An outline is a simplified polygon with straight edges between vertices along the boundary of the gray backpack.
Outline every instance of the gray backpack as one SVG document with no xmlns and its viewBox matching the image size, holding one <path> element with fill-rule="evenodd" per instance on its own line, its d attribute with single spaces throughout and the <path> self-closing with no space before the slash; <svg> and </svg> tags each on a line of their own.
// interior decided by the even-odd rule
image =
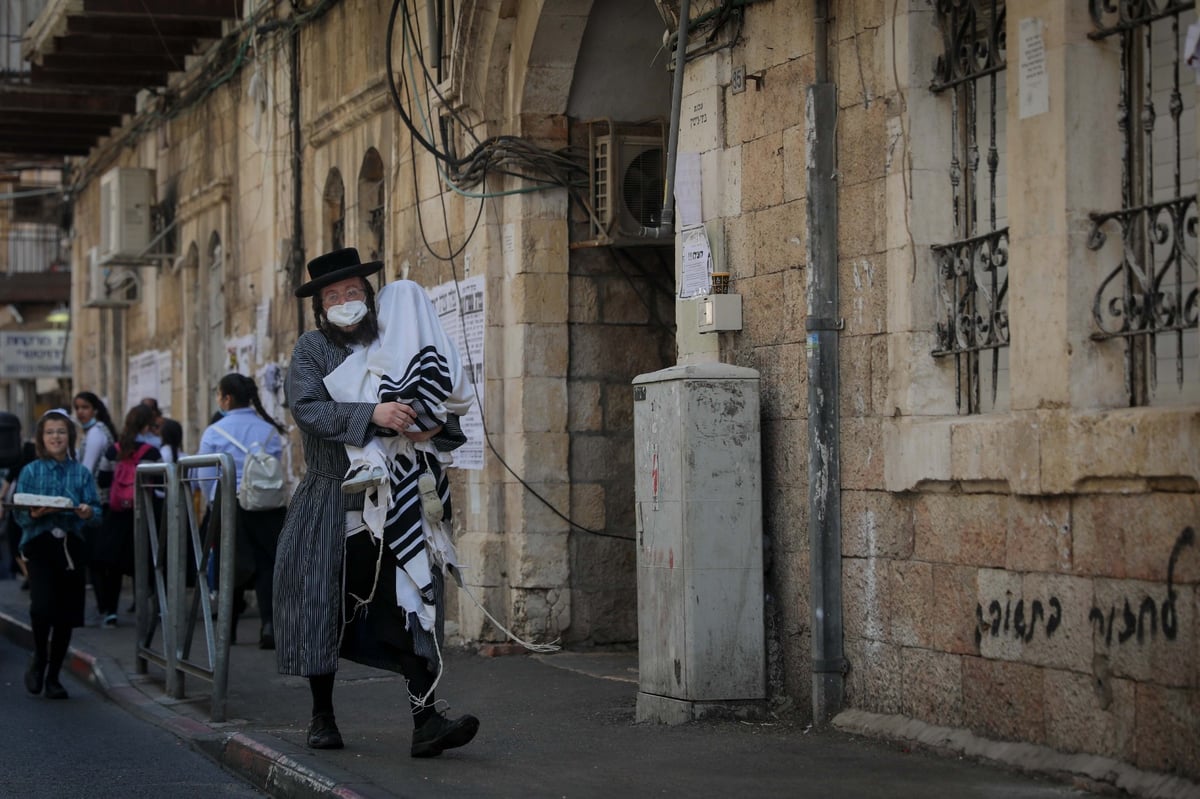
<svg viewBox="0 0 1200 799">
<path fill-rule="evenodd" d="M 278 458 L 266 452 L 260 444 L 254 442 L 249 449 L 219 427 L 212 428 L 241 450 L 245 455 L 240 482 L 238 488 L 238 502 L 243 509 L 249 511 L 271 510 L 285 506 L 288 499 L 283 468 Z"/>
</svg>

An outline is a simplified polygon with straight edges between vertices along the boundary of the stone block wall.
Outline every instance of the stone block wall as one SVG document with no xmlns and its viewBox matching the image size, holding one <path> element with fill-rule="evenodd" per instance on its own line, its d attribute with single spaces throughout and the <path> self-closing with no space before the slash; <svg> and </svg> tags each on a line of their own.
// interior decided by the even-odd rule
<svg viewBox="0 0 1200 799">
<path fill-rule="evenodd" d="M 1100 753 L 1153 770 L 1196 775 L 1195 739 L 1200 723 L 1195 701 L 1200 675 L 1195 665 L 1200 641 L 1200 617 L 1197 612 L 1200 547 L 1193 527 L 1178 525 L 1178 517 L 1199 518 L 1200 496 L 1082 496 L 1053 500 L 1003 495 L 918 495 L 906 502 L 915 516 L 913 553 L 862 550 L 859 538 L 844 560 L 847 650 L 851 665 L 847 694 L 851 705 L 883 713 L 904 713 L 940 726 L 965 727 L 985 737 L 1041 743 L 1063 751 Z M 1144 566 L 1142 576 L 1111 578 L 1090 569 L 1088 555 L 1077 560 L 1075 543 L 1092 536 L 1097 525 L 1118 553 L 1135 528 Z M 1000 537 L 1000 554 L 1020 554 L 1022 540 L 1041 527 L 1053 545 L 1037 547 L 1044 554 L 1020 564 L 994 563 L 987 541 Z M 1176 520 L 1143 512 L 1146 505 L 1163 503 L 1181 506 Z M 1107 509 L 1099 525 L 1088 508 L 1099 504 Z M 847 520 L 862 523 L 870 514 L 863 510 L 847 514 Z M 1124 571 L 1118 557 L 1108 571 Z"/>
<path fill-rule="evenodd" d="M 568 391 L 567 406 L 570 441 L 570 511 L 573 522 L 603 535 L 572 529 L 570 562 L 573 624 L 566 638 L 575 643 L 602 645 L 633 643 L 637 637 L 636 565 L 633 462 L 633 377 L 674 364 L 672 297 L 667 287 L 669 258 L 653 248 L 615 249 L 585 249 L 571 251 Z"/>
</svg>

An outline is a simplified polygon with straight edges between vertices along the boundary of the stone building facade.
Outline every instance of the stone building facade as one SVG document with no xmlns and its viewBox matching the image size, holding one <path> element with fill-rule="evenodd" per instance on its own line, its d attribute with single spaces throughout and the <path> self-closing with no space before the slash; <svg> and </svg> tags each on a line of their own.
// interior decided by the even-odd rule
<svg viewBox="0 0 1200 799">
<path fill-rule="evenodd" d="M 383 257 L 387 279 L 407 276 L 429 286 L 479 275 L 486 281 L 485 380 L 486 466 L 455 475 L 456 535 L 475 596 L 520 637 L 589 647 L 636 641 L 632 377 L 670 365 L 720 360 L 760 372 L 769 693 L 775 707 L 808 717 L 813 708 L 811 486 L 838 486 L 844 697 L 865 728 L 890 717 L 1110 759 L 1124 768 L 1200 781 L 1200 498 L 1200 368 L 1197 339 L 1195 83 L 1180 53 L 1195 12 L 1189 1 L 1124 4 L 1013 0 L 694 3 L 679 122 L 679 152 L 698 154 L 701 215 L 717 271 L 727 271 L 744 313 L 740 332 L 699 333 L 695 298 L 679 299 L 678 248 L 638 233 L 609 242 L 595 224 L 595 139 L 625 122 L 644 136 L 672 114 L 665 29 L 680 3 L 576 0 L 465 0 L 447 20 L 414 3 L 346 0 L 300 12 L 253 2 L 225 39 L 80 164 L 75 219 L 75 383 L 128 406 L 126 370 L 141 352 L 170 352 L 170 409 L 196 442 L 223 371 L 285 369 L 294 337 L 311 324 L 311 311 L 292 297 L 307 258 L 344 243 Z M 140 271 L 142 299 L 126 308 L 88 308 L 87 250 L 99 243 L 99 176 L 114 166 L 150 168 L 171 221 L 174 258 Z M 813 248 L 834 237 L 839 378 L 836 474 L 810 475 L 810 360 L 814 357 Z M 452 192 L 439 162 L 401 120 L 388 76 L 389 55 L 412 126 L 443 151 L 464 154 L 492 136 L 517 136 L 546 152 L 584 152 L 575 188 L 541 188 L 527 161 Z M 812 207 L 808 173 L 816 142 L 836 142 L 835 209 Z M 460 595 L 457 630 L 466 641 L 504 639 L 472 602 Z M 835 87 L 835 114 L 813 113 L 812 84 Z M 251 364 L 231 362 L 229 343 L 257 336 Z"/>
</svg>

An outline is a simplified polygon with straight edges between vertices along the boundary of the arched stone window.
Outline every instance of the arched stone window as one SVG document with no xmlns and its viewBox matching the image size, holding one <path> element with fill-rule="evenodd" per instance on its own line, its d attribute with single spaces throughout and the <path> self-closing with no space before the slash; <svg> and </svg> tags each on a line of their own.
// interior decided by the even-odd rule
<svg viewBox="0 0 1200 799">
<path fill-rule="evenodd" d="M 363 260 L 385 260 L 385 208 L 384 169 L 382 160 L 376 148 L 369 148 L 364 156 L 358 178 L 359 233 L 358 238 Z"/>
<path fill-rule="evenodd" d="M 345 190 L 342 176 L 337 168 L 332 168 L 327 178 L 323 195 L 323 228 L 328 241 L 330 250 L 338 249 L 346 246 L 345 229 Z"/>
<path fill-rule="evenodd" d="M 219 380 L 226 372 L 225 330 L 224 273 L 224 262 L 223 247 L 219 233 L 213 232 L 210 238 L 206 253 L 207 284 L 206 289 L 207 326 L 206 347 L 208 356 L 207 373 L 202 383 L 207 385 L 208 389 L 205 393 L 209 398 L 209 402 Z"/>
</svg>

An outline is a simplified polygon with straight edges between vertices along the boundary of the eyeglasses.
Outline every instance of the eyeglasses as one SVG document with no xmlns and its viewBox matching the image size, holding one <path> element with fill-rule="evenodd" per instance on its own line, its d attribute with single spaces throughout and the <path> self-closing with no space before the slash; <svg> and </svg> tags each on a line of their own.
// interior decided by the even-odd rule
<svg viewBox="0 0 1200 799">
<path fill-rule="evenodd" d="M 350 288 L 342 292 L 332 291 L 326 292 L 321 294 L 321 300 L 324 307 L 329 307 L 347 302 L 360 301 L 364 301 L 366 297 L 365 292 L 359 288 Z"/>
</svg>

